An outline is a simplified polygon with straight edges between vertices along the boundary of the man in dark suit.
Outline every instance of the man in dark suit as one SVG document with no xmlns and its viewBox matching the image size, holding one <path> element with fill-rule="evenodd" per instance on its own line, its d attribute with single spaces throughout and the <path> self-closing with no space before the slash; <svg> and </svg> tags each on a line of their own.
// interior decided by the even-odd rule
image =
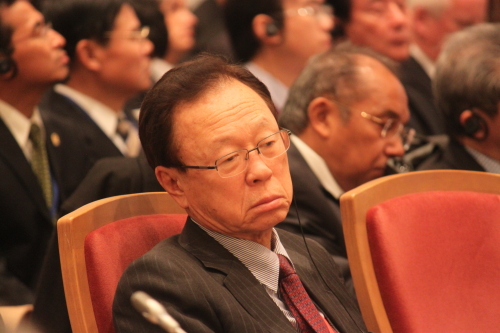
<svg viewBox="0 0 500 333">
<path fill-rule="evenodd" d="M 307 61 L 311 56 L 328 50 L 331 46 L 331 39 L 330 31 L 334 28 L 333 11 L 331 6 L 324 4 L 324 0 L 311 1 L 293 0 L 226 0 L 224 6 L 226 25 L 234 52 L 234 59 L 242 63 L 260 80 L 266 85 L 279 112 L 283 109 L 288 93 L 289 88 L 305 66 Z"/>
<path fill-rule="evenodd" d="M 58 84 L 45 95 L 40 107 L 47 115 L 58 118 L 72 128 L 75 136 L 81 139 L 81 153 L 87 156 L 87 171 L 99 158 L 114 156 L 137 156 L 140 150 L 140 143 L 135 125 L 137 119 L 126 119 L 123 109 L 125 102 L 138 93 L 149 88 L 151 83 L 149 69 L 150 61 L 149 56 L 152 50 L 152 44 L 147 38 L 150 28 L 141 26 L 133 8 L 123 0 L 76 0 L 72 1 L 49 1 L 44 11 L 56 30 L 67 39 L 66 50 L 70 58 L 71 78 L 64 84 Z"/>
<path fill-rule="evenodd" d="M 163 191 L 146 159 L 143 153 L 136 158 L 118 157 L 103 158 L 94 165 L 70 198 L 65 201 L 60 210 L 61 216 L 73 211 L 88 203 L 101 199 L 113 196 L 135 193 Z M 72 333 L 64 293 L 61 270 L 57 236 L 55 232 L 51 240 L 40 276 L 31 321 L 40 332 L 55 333 Z"/>
<path fill-rule="evenodd" d="M 187 332 L 298 332 L 311 332 L 319 326 L 326 332 L 366 332 L 358 308 L 343 284 L 337 267 L 324 249 L 315 242 L 307 240 L 308 250 L 302 238 L 282 230 L 276 231 L 273 227 L 285 218 L 291 202 L 292 188 L 286 152 L 289 147 L 289 132 L 278 127 L 275 107 L 265 86 L 246 70 L 211 56 L 205 56 L 183 64 L 169 71 L 147 95 L 141 107 L 140 128 L 141 141 L 150 165 L 154 167 L 157 179 L 179 205 L 187 210 L 189 217 L 181 234 L 163 241 L 152 250 L 129 266 L 119 282 L 113 307 L 116 332 L 162 332 L 160 328 L 148 322 L 130 304 L 132 292 L 142 290 L 158 300 Z M 309 314 L 302 314 L 302 306 L 293 302 L 296 294 L 287 290 L 288 271 L 309 309 Z"/>
<path fill-rule="evenodd" d="M 296 204 L 296 208 L 292 206 L 285 220 L 277 226 L 298 234 L 304 232 L 306 236 L 316 240 L 326 248 L 341 268 L 347 284 L 352 288 L 340 216 L 339 197 L 345 192 L 389 172 L 387 164 L 390 159 L 404 155 L 404 147 L 412 136 L 402 127 L 409 119 L 406 95 L 402 86 L 392 70 L 395 66 L 392 61 L 366 49 L 341 46 L 312 59 L 292 87 L 285 109 L 279 120 L 280 125 L 293 131 L 292 144 L 288 154 Z"/>
<path fill-rule="evenodd" d="M 500 25 L 483 23 L 463 30 L 450 36 L 437 62 L 434 90 L 438 108 L 446 116 L 447 132 L 451 139 L 449 146 L 444 151 L 439 151 L 421 164 L 420 169 L 457 169 L 500 173 L 500 118 L 499 114 L 500 98 L 498 92 L 500 88 L 498 60 L 500 56 Z"/>
<path fill-rule="evenodd" d="M 64 79 L 68 74 L 68 58 L 63 48 L 65 41 L 63 37 L 46 24 L 42 15 L 27 1 L 0 1 L 0 8 L 0 130 L 0 305 L 20 305 L 33 303 L 33 293 L 48 240 L 54 227 L 54 217 L 61 201 L 74 189 L 65 178 L 68 174 L 62 170 L 70 156 L 62 154 L 61 147 L 72 147 L 72 139 L 68 136 L 65 128 L 54 122 L 49 122 L 42 118 L 36 106 L 46 89 L 56 82 Z"/>
<path fill-rule="evenodd" d="M 444 117 L 435 106 L 431 83 L 435 70 L 435 62 L 441 50 L 442 44 L 448 35 L 465 27 L 485 21 L 487 4 L 487 0 L 437 0 L 433 1 L 421 0 L 412 0 L 407 2 L 410 10 L 410 24 L 413 35 L 413 43 L 410 47 L 410 58 L 403 62 L 401 66 L 401 79 L 408 95 L 411 115 L 409 125 L 422 135 L 442 135 L 446 133 L 446 125 Z"/>
</svg>

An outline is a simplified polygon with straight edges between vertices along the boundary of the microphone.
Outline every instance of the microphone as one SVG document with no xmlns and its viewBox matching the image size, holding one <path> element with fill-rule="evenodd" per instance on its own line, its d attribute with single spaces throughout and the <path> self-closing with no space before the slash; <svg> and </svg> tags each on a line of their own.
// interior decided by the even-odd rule
<svg viewBox="0 0 500 333">
<path fill-rule="evenodd" d="M 142 314 L 147 320 L 154 324 L 158 325 L 168 332 L 171 333 L 186 333 L 180 326 L 176 320 L 168 314 L 165 308 L 161 304 L 146 293 L 141 291 L 135 291 L 131 297 L 131 301 L 136 310 Z"/>
</svg>

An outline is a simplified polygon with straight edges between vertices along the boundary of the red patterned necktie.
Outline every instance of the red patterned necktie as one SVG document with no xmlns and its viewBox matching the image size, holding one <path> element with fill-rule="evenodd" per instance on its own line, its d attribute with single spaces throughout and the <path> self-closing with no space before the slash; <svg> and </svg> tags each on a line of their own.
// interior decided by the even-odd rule
<svg viewBox="0 0 500 333">
<path fill-rule="evenodd" d="M 285 303 L 295 318 L 301 333 L 322 333 L 337 332 L 328 326 L 326 321 L 321 315 L 307 293 L 298 276 L 286 257 L 278 254 L 280 266 L 280 282 L 279 286 L 281 294 Z"/>
</svg>

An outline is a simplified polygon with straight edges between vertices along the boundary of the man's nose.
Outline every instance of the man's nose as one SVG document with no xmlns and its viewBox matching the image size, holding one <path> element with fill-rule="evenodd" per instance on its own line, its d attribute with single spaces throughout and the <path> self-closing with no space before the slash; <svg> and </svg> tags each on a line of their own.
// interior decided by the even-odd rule
<svg viewBox="0 0 500 333">
<path fill-rule="evenodd" d="M 394 135 L 393 137 L 387 138 L 387 143 L 385 149 L 385 154 L 390 157 L 400 157 L 404 155 L 405 151 L 403 143 L 403 138 L 399 135 Z"/>
<path fill-rule="evenodd" d="M 267 165 L 268 160 L 256 149 L 249 152 L 247 163 L 248 163 L 247 168 L 247 179 L 253 183 L 257 182 L 261 180 L 265 180 L 269 178 L 272 174 L 272 169 Z"/>
<path fill-rule="evenodd" d="M 388 19 L 393 23 L 391 24 L 398 27 L 402 26 L 406 26 L 410 23 L 409 22 L 408 16 L 405 9 L 400 7 L 399 5 L 393 2 L 392 1 L 389 5 L 389 12 Z"/>
</svg>

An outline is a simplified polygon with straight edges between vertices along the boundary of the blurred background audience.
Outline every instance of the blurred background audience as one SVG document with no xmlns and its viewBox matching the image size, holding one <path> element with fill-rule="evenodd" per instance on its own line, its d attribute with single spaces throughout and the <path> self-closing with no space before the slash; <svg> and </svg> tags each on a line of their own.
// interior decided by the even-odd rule
<svg viewBox="0 0 500 333">
<path fill-rule="evenodd" d="M 289 158 L 297 210 L 293 206 L 281 227 L 299 233 L 299 214 L 306 235 L 319 241 L 334 257 L 352 291 L 338 204 L 339 195 L 365 182 L 392 172 L 404 172 L 419 169 L 463 169 L 500 173 L 499 89 L 500 26 L 482 23 L 500 21 L 500 1 L 494 0 L 32 0 L 0 0 L 0 219 L 0 305 L 13 307 L 20 318 L 35 304 L 32 319 L 44 333 L 71 332 L 61 280 L 55 222 L 58 217 L 89 202 L 112 195 L 161 190 L 143 155 L 136 129 L 140 105 L 145 92 L 171 68 L 203 52 L 215 53 L 244 65 L 266 85 L 281 116 L 280 124 L 293 132 Z M 410 146 L 410 126 L 418 133 Z M 6 321 L 10 328 L 10 314 Z"/>
<path fill-rule="evenodd" d="M 500 102 L 500 24 L 483 23 L 451 35 L 437 61 L 433 88 L 438 110 L 444 114 L 446 121 L 446 130 L 451 139 L 450 143 L 444 151 L 439 151 L 421 165 L 421 169 L 457 169 L 500 173 L 500 118 L 499 114 Z"/>
<path fill-rule="evenodd" d="M 326 51 L 331 47 L 331 37 L 330 32 L 334 27 L 332 8 L 321 0 L 317 1 L 289 0 L 227 0 L 225 6 L 226 25 L 230 35 L 236 61 L 243 63 L 254 75 L 266 85 L 279 112 L 283 109 L 288 94 L 288 90 L 305 65 L 307 61 L 312 55 Z"/>
<path fill-rule="evenodd" d="M 446 133 L 446 121 L 435 105 L 432 93 L 431 80 L 434 76 L 435 68 L 435 62 L 441 50 L 442 44 L 449 34 L 469 26 L 486 21 L 487 11 L 487 0 L 407 0 L 409 9 L 413 43 L 410 46 L 410 58 L 403 62 L 401 68 L 401 79 L 408 94 L 411 116 L 409 124 L 421 135 L 437 135 Z"/>
</svg>

